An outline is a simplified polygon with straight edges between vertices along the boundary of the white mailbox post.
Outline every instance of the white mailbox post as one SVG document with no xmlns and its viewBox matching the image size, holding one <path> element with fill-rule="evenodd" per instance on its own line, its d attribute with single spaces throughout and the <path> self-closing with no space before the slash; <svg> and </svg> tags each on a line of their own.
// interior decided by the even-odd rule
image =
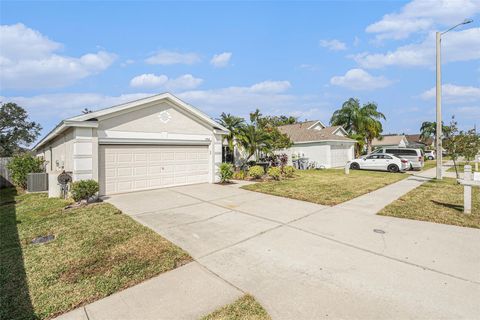
<svg viewBox="0 0 480 320">
<path fill-rule="evenodd" d="M 469 165 L 465 165 L 464 168 L 464 179 L 458 179 L 457 181 L 464 186 L 464 213 L 466 214 L 470 214 L 472 209 L 472 187 L 480 187 L 480 178 L 478 174 L 475 174 L 472 178 L 472 167 Z"/>
<path fill-rule="evenodd" d="M 344 169 L 345 174 L 347 174 L 348 176 L 350 169 L 350 161 L 348 161 L 345 166 Z"/>
</svg>

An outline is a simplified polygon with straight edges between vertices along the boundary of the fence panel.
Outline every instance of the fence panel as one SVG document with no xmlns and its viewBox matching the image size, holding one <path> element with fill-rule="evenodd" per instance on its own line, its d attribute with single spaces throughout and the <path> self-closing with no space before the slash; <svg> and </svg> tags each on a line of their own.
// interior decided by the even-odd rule
<svg viewBox="0 0 480 320">
<path fill-rule="evenodd" d="M 11 187 L 13 186 L 13 182 L 11 180 L 10 174 L 7 168 L 7 165 L 11 159 L 12 158 L 0 158 L 0 188 Z"/>
</svg>

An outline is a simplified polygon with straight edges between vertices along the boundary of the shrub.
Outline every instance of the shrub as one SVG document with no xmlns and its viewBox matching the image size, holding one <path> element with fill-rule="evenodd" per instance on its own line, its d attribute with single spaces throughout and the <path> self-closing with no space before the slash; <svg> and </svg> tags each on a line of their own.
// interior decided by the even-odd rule
<svg viewBox="0 0 480 320">
<path fill-rule="evenodd" d="M 293 177 L 295 172 L 295 168 L 292 166 L 285 166 L 284 169 L 284 173 L 286 177 Z"/>
<path fill-rule="evenodd" d="M 278 167 L 270 167 L 268 170 L 268 175 L 274 179 L 275 180 L 280 180 L 281 172 L 280 168 Z"/>
<path fill-rule="evenodd" d="M 263 167 L 256 165 L 251 167 L 250 167 L 248 171 L 249 176 L 254 178 L 256 179 L 261 178 L 264 174 L 265 173 Z"/>
<path fill-rule="evenodd" d="M 73 199 L 76 201 L 85 200 L 87 200 L 92 197 L 99 191 L 99 187 L 98 183 L 94 180 L 79 180 L 81 181 L 72 182 L 70 191 Z"/>
<path fill-rule="evenodd" d="M 233 176 L 233 165 L 229 163 L 222 163 L 219 168 L 219 172 L 220 182 L 223 183 L 228 182 Z"/>
<path fill-rule="evenodd" d="M 43 168 L 44 161 L 42 158 L 36 157 L 28 153 L 22 153 L 24 154 L 15 155 L 10 161 L 7 166 L 8 169 L 13 182 L 17 186 L 26 189 L 27 185 L 27 177 L 28 173 L 39 173 L 44 171 L 44 166 Z"/>
<path fill-rule="evenodd" d="M 241 170 L 242 171 L 237 171 L 233 173 L 233 179 L 240 180 L 244 180 L 246 177 L 246 172 Z"/>
</svg>

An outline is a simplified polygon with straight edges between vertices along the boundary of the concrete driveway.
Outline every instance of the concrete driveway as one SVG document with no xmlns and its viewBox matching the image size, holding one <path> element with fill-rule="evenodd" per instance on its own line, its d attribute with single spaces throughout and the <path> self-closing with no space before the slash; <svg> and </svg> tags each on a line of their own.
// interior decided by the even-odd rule
<svg viewBox="0 0 480 320">
<path fill-rule="evenodd" d="M 253 294 L 274 319 L 314 319 L 321 318 L 394 319 L 416 318 L 471 319 L 480 317 L 480 230 L 372 215 L 354 206 L 329 207 L 242 190 L 235 185 L 228 186 L 201 184 L 113 196 L 107 200 L 123 211 L 189 252 L 199 264 L 220 278 L 233 289 Z"/>
</svg>

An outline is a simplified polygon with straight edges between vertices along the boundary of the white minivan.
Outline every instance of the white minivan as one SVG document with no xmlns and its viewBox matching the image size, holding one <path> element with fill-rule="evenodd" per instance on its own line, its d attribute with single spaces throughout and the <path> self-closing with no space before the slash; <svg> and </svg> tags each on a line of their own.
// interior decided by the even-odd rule
<svg viewBox="0 0 480 320">
<path fill-rule="evenodd" d="M 410 161 L 410 170 L 421 170 L 424 165 L 424 155 L 423 150 L 419 149 L 409 148 L 399 148 L 389 147 L 385 148 L 376 149 L 372 154 L 382 154 L 386 153 L 388 154 L 392 154 L 398 157 L 406 159 Z"/>
</svg>

